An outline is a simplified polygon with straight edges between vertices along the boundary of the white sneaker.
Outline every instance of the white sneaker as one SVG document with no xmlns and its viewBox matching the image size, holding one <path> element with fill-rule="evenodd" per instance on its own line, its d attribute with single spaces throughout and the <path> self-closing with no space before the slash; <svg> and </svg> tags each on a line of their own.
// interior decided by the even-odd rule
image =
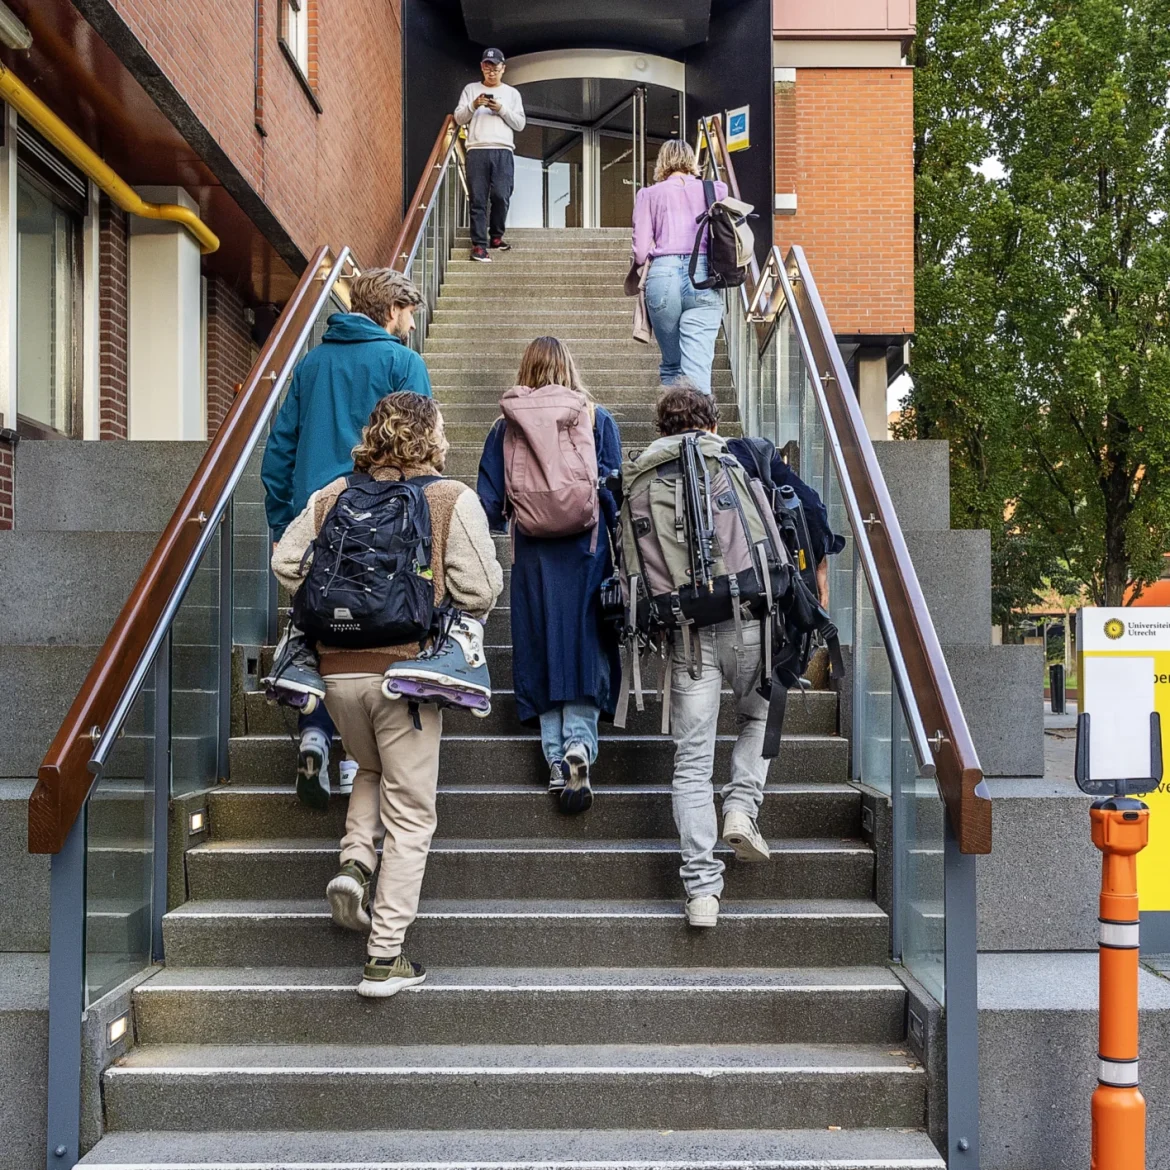
<svg viewBox="0 0 1170 1170">
<path fill-rule="evenodd" d="M 299 746 L 296 785 L 296 790 L 301 803 L 322 812 L 328 808 L 330 794 L 328 773 L 329 755 L 329 740 L 322 731 L 310 728 L 302 734 Z"/>
<path fill-rule="evenodd" d="M 355 761 L 344 757 L 339 764 L 339 792 L 344 795 L 352 794 L 354 780 L 359 769 L 359 764 Z"/>
<path fill-rule="evenodd" d="M 732 810 L 725 815 L 721 840 L 734 850 L 737 860 L 748 862 L 764 862 L 770 860 L 770 850 L 754 820 L 742 811 Z"/>
<path fill-rule="evenodd" d="M 685 907 L 688 924 L 693 927 L 714 927 L 717 923 L 719 908 L 719 897 L 712 895 L 702 895 L 688 899 Z"/>
</svg>

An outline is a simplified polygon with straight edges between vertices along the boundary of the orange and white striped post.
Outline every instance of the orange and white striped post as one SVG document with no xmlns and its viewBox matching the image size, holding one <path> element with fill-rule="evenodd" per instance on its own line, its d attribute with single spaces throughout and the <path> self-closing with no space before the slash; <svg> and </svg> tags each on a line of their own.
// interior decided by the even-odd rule
<svg viewBox="0 0 1170 1170">
<path fill-rule="evenodd" d="M 1146 1103 L 1139 1087 L 1138 1051 L 1139 908 L 1137 882 L 1137 856 L 1148 843 L 1149 808 L 1142 802 L 1125 796 L 1096 801 L 1091 808 L 1092 841 L 1102 854 L 1102 878 L 1099 906 L 1099 1083 L 1092 1096 L 1091 1170 L 1145 1170 Z"/>
</svg>

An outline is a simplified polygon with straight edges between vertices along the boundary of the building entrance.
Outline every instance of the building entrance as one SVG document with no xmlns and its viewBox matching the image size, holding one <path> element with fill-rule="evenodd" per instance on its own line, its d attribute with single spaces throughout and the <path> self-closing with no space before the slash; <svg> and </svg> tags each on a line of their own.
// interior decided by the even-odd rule
<svg viewBox="0 0 1170 1170">
<path fill-rule="evenodd" d="M 525 103 L 527 126 L 516 137 L 515 187 L 508 220 L 508 227 L 624 227 L 630 224 L 636 192 L 650 181 L 658 148 L 666 139 L 680 135 L 684 124 L 683 93 L 665 86 L 606 78 L 561 78 L 517 84 Z"/>
</svg>

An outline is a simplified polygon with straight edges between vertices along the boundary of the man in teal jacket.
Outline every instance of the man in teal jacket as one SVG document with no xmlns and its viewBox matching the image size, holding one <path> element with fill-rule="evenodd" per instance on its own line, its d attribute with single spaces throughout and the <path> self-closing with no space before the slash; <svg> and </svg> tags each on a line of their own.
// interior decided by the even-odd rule
<svg viewBox="0 0 1170 1170">
<path fill-rule="evenodd" d="M 385 268 L 366 270 L 351 283 L 351 312 L 331 315 L 322 342 L 299 363 L 268 440 L 261 469 L 267 519 L 275 542 L 305 507 L 311 494 L 336 478 L 352 471 L 352 452 L 376 404 L 387 394 L 405 390 L 429 397 L 433 394 L 424 360 L 406 344 L 414 327 L 414 310 L 423 301 L 414 284 L 402 274 Z M 334 726 L 322 703 L 313 714 L 300 716 L 297 791 L 303 802 L 319 808 L 328 801 L 328 761 Z"/>
</svg>

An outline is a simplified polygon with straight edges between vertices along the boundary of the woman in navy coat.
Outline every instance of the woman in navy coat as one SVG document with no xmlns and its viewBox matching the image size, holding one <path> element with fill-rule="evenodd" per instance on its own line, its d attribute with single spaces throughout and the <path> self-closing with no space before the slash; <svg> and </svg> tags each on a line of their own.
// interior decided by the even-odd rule
<svg viewBox="0 0 1170 1170">
<path fill-rule="evenodd" d="M 516 530 L 511 581 L 513 681 L 519 718 L 528 726 L 540 725 L 544 756 L 550 767 L 550 791 L 558 792 L 563 812 L 582 812 L 593 803 L 588 769 L 597 757 L 599 717 L 612 718 L 621 681 L 617 634 L 601 622 L 599 590 L 613 569 L 609 540 L 617 520 L 617 500 L 604 486 L 599 491 L 599 520 L 603 531 L 556 538 L 529 537 Z M 516 383 L 533 388 L 555 385 L 585 392 L 570 352 L 558 339 L 543 337 L 529 344 Z M 505 531 L 508 515 L 505 487 L 504 438 L 507 422 L 501 417 L 489 432 L 479 468 L 478 493 L 493 531 Z M 621 469 L 621 447 L 617 424 L 607 410 L 590 402 L 600 480 Z"/>
</svg>

